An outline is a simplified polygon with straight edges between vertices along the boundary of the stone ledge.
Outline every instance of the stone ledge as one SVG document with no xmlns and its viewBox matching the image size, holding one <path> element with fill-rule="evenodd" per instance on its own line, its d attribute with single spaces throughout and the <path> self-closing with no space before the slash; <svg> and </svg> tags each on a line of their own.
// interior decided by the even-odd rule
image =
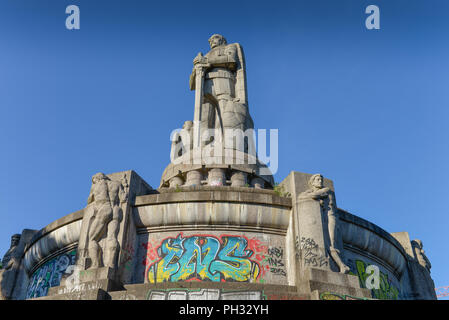
<svg viewBox="0 0 449 320">
<path fill-rule="evenodd" d="M 134 205 L 135 207 L 147 205 L 180 202 L 227 202 L 250 203 L 273 205 L 284 207 L 290 209 L 292 206 L 292 199 L 290 198 L 280 196 L 271 190 L 258 189 L 241 187 L 187 187 L 185 188 L 160 190 L 162 191 L 158 194 L 153 194 L 136 197 Z"/>
<path fill-rule="evenodd" d="M 30 299 L 28 300 L 109 300 L 110 298 L 109 294 L 105 291 L 101 289 L 91 289 L 82 291 L 79 292 L 59 294 L 48 296 Z"/>
<path fill-rule="evenodd" d="M 211 291 L 219 291 L 226 295 L 233 294 L 237 295 L 239 299 L 245 300 L 244 293 L 258 293 L 258 297 L 262 299 L 275 300 L 306 300 L 310 299 L 310 295 L 306 294 L 298 294 L 297 290 L 295 286 L 281 285 L 271 285 L 241 282 L 243 283 L 234 282 L 230 283 L 198 282 L 165 282 L 163 283 L 151 284 L 147 283 L 143 284 L 131 284 L 125 285 L 125 290 L 112 292 L 109 293 L 112 300 L 146 300 L 151 291 L 156 292 L 167 293 L 175 291 L 186 292 L 194 292 L 198 293 L 202 290 Z M 209 295 L 218 297 L 219 294 Z M 208 296 L 207 291 L 205 296 Z"/>
<path fill-rule="evenodd" d="M 367 289 L 361 288 L 357 276 L 312 268 L 307 268 L 301 271 L 298 292 L 307 293 L 314 295 L 313 291 L 324 292 L 331 292 L 336 294 L 352 296 L 362 298 L 371 298 L 371 291 Z"/>
<path fill-rule="evenodd" d="M 45 227 L 39 230 L 32 238 L 30 242 L 26 247 L 24 251 L 24 256 L 28 250 L 38 241 L 45 236 L 54 231 L 66 225 L 82 219 L 84 214 L 84 209 L 81 209 L 81 210 L 71 213 L 59 219 L 54 221 Z"/>
</svg>

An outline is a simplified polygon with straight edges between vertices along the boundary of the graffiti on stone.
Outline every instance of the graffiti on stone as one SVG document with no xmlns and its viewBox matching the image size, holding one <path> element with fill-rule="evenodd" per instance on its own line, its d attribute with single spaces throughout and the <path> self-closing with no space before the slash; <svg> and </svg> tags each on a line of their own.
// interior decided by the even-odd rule
<svg viewBox="0 0 449 320">
<path fill-rule="evenodd" d="M 34 272 L 30 280 L 27 290 L 26 297 L 27 299 L 41 297 L 46 296 L 50 287 L 60 286 L 61 279 L 64 274 L 69 266 L 75 265 L 76 254 L 76 250 L 71 251 L 66 253 L 58 256 L 54 258 L 47 262 Z"/>
<path fill-rule="evenodd" d="M 305 267 L 323 267 L 328 266 L 329 262 L 327 257 L 321 251 L 317 243 L 312 238 L 308 238 L 302 237 L 300 240 L 297 236 L 295 244 L 296 254 L 296 258 L 303 261 Z"/>
<path fill-rule="evenodd" d="M 221 289 L 214 289 L 182 289 L 150 290 L 147 294 L 147 300 L 304 300 L 304 298 L 297 295 L 278 293 L 280 294 L 266 293 L 262 290 L 246 291 L 240 291 Z"/>
<path fill-rule="evenodd" d="M 150 290 L 147 295 L 147 300 L 260 300 L 264 299 L 263 292 L 259 291 L 228 291 L 220 289 L 193 289 L 189 290 L 183 289 L 173 289 L 171 290 Z"/>
<path fill-rule="evenodd" d="M 124 293 L 125 294 L 120 295 L 118 299 L 116 300 L 137 300 L 136 296 L 132 294 Z"/>
<path fill-rule="evenodd" d="M 248 240 L 245 236 L 222 235 L 219 238 L 212 235 L 196 235 L 184 237 L 181 232 L 176 238 L 170 237 L 163 240 L 157 250 L 157 254 L 158 260 L 149 266 L 147 274 L 147 278 L 150 283 L 185 281 L 203 281 L 224 282 L 228 281 L 249 282 L 253 282 L 257 280 L 260 275 L 260 267 L 259 263 L 252 259 L 254 252 L 248 248 Z"/>
<path fill-rule="evenodd" d="M 123 248 L 122 253 L 123 256 L 121 264 L 123 265 L 126 270 L 130 271 L 132 267 L 132 259 L 134 255 L 134 247 L 130 244 L 129 244 Z"/>
<path fill-rule="evenodd" d="M 388 274 L 379 271 L 379 288 L 371 289 L 371 293 L 373 298 L 383 300 L 396 300 L 400 299 L 400 292 L 398 288 L 392 284 L 392 282 L 389 278 Z M 360 284 L 362 288 L 367 288 L 366 283 L 367 278 L 372 275 L 367 270 L 369 264 L 361 260 L 354 260 L 356 261 L 351 261 L 350 266 L 351 270 L 348 274 L 356 275 L 358 276 Z"/>
<path fill-rule="evenodd" d="M 339 294 L 335 293 L 325 292 L 320 294 L 320 300 L 371 300 L 367 298 L 358 297 L 356 297 L 349 295 Z"/>
<path fill-rule="evenodd" d="M 267 256 L 266 260 L 269 266 L 270 270 L 271 273 L 277 275 L 284 276 L 285 278 L 286 274 L 284 260 L 284 252 L 282 247 L 269 247 L 267 251 Z"/>
<path fill-rule="evenodd" d="M 141 245 L 144 249 L 146 253 L 145 257 L 143 258 L 142 263 L 144 265 L 145 269 L 143 274 L 144 278 L 146 274 L 148 274 L 149 269 L 152 263 L 158 260 L 158 256 L 157 249 L 158 246 L 155 241 L 149 241 L 147 242 L 141 243 Z"/>
<path fill-rule="evenodd" d="M 83 292 L 102 288 L 102 282 L 98 281 L 91 281 L 93 282 L 82 283 L 78 283 L 74 285 L 58 288 L 58 294 L 67 294 Z"/>
</svg>

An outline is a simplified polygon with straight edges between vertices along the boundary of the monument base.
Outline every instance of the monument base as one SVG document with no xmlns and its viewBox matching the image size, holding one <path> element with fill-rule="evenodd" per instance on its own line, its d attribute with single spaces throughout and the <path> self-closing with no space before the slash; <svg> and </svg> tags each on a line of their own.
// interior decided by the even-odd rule
<svg viewBox="0 0 449 320">
<path fill-rule="evenodd" d="M 69 295 L 83 294 L 87 297 L 91 297 L 96 301 L 95 290 L 101 290 L 107 292 L 112 291 L 123 290 L 123 286 L 118 279 L 118 270 L 107 267 L 98 268 L 78 271 L 73 271 L 78 273 L 78 278 L 73 274 L 65 280 L 65 285 L 50 288 L 48 292 L 48 296 Z M 87 298 L 85 299 L 89 300 L 91 299 Z M 69 281 L 69 279 L 74 281 Z M 102 297 L 100 293 L 100 297 Z"/>
<path fill-rule="evenodd" d="M 372 295 L 370 289 L 361 288 L 357 276 L 318 269 L 312 268 L 306 268 L 301 271 L 298 288 L 298 292 L 305 294 L 310 294 L 312 300 L 321 300 L 323 294 L 327 294 L 344 297 L 348 296 L 352 298 L 367 299 L 371 299 Z"/>
<path fill-rule="evenodd" d="M 32 300 L 107 300 L 111 299 L 107 292 L 101 289 L 88 289 L 90 290 L 85 290 L 77 292 L 58 294 L 45 296 L 43 297 L 35 298 Z"/>
</svg>

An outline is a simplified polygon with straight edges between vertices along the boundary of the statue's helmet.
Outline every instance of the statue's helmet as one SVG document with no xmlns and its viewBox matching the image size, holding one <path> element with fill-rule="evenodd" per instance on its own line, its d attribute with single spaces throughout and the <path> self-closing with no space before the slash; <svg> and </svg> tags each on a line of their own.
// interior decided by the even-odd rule
<svg viewBox="0 0 449 320">
<path fill-rule="evenodd" d="M 213 44 L 211 43 L 216 39 L 218 39 L 219 42 L 218 45 L 224 45 L 222 44 L 226 45 L 227 44 L 227 40 L 222 35 L 218 34 L 213 34 L 208 40 L 209 44 Z"/>
</svg>

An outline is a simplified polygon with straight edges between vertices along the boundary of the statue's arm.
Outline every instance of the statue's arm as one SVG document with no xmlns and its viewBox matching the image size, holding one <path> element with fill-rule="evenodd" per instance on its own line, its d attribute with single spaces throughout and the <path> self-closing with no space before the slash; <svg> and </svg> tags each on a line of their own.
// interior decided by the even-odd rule
<svg viewBox="0 0 449 320">
<path fill-rule="evenodd" d="M 319 200 L 324 198 L 328 196 L 329 194 L 329 188 L 323 188 L 315 191 L 311 190 L 312 189 L 307 190 L 299 195 L 299 199 L 310 199 Z"/>
<path fill-rule="evenodd" d="M 14 259 L 12 257 L 7 264 L 5 268 L 7 270 L 11 269 L 13 267 L 14 263 Z"/>
<path fill-rule="evenodd" d="M 237 50 L 236 46 L 232 45 L 231 45 L 225 50 L 225 54 L 217 56 L 207 57 L 207 63 L 208 63 L 212 66 L 218 67 L 221 66 L 229 68 L 235 70 L 238 61 L 237 54 Z"/>
<path fill-rule="evenodd" d="M 190 75 L 189 82 L 189 86 L 190 90 L 195 90 L 196 73 L 195 67 L 194 69 L 193 67 L 192 73 Z"/>
<path fill-rule="evenodd" d="M 87 202 L 88 205 L 93 202 L 95 201 L 94 196 L 94 186 L 92 186 Z"/>
</svg>

